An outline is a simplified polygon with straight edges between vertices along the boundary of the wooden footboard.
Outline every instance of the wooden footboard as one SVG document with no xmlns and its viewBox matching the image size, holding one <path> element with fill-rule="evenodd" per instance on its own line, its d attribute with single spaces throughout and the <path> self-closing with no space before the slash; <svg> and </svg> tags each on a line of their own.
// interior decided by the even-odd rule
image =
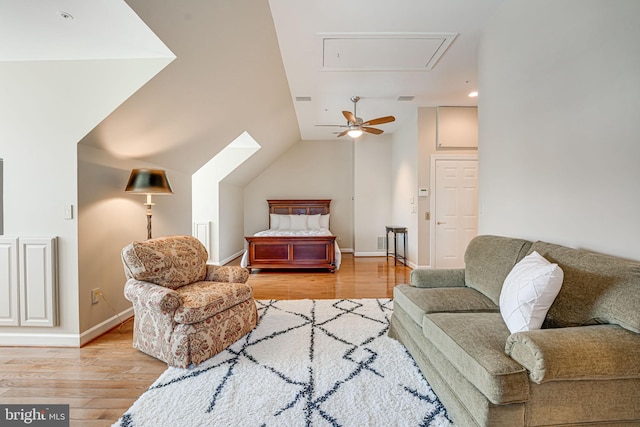
<svg viewBox="0 0 640 427">
<path fill-rule="evenodd" d="M 251 269 L 274 268 L 305 268 L 328 269 L 332 272 L 336 270 L 335 251 L 335 236 L 291 237 L 277 237 L 273 236 L 265 237 L 250 236 L 252 237 L 245 237 L 248 243 L 248 255 L 247 268 Z"/>
</svg>

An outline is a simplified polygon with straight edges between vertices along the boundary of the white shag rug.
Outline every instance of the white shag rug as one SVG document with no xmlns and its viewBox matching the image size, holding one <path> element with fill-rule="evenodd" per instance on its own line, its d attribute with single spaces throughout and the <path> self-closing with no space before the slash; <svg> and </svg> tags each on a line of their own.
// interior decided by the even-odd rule
<svg viewBox="0 0 640 427">
<path fill-rule="evenodd" d="M 388 299 L 353 299 L 349 300 L 291 300 L 257 301 L 259 324 L 254 330 L 223 352 L 191 369 L 168 368 L 114 425 L 120 427 L 260 426 L 346 426 L 413 426 L 452 427 L 446 411 L 403 346 L 387 336 L 393 301 Z"/>
</svg>

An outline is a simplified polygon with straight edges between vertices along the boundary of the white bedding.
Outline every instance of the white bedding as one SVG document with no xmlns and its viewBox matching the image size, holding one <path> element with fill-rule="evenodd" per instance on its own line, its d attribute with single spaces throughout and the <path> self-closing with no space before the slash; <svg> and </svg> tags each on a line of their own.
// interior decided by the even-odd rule
<svg viewBox="0 0 640 427">
<path fill-rule="evenodd" d="M 297 229 L 293 230 L 289 229 L 273 229 L 265 230 L 255 233 L 254 236 L 270 236 L 268 237 L 281 236 L 293 237 L 302 236 L 329 236 L 333 234 L 327 228 L 321 228 L 317 229 Z M 341 259 L 341 253 L 336 240 L 335 245 L 335 257 L 336 269 L 340 269 Z M 246 268 L 248 263 L 248 253 L 246 250 L 242 257 L 241 266 Z"/>
</svg>

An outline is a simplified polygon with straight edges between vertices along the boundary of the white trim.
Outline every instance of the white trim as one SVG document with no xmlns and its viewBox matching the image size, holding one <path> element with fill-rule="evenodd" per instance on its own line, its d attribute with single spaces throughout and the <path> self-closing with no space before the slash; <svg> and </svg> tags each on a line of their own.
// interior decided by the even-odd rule
<svg viewBox="0 0 640 427">
<path fill-rule="evenodd" d="M 478 154 L 464 154 L 460 155 L 450 154 L 431 154 L 430 159 L 430 186 L 431 190 L 430 205 L 430 209 L 431 217 L 429 234 L 430 232 L 430 266 L 434 266 L 435 248 L 435 234 L 436 212 L 435 199 L 436 201 L 435 166 L 436 161 L 441 160 L 456 160 L 460 161 L 465 160 L 473 160 L 478 161 Z"/>
<path fill-rule="evenodd" d="M 102 335 L 115 327 L 119 325 L 134 315 L 133 307 L 129 307 L 129 308 L 119 313 L 118 316 L 114 316 L 87 330 L 80 334 L 80 346 L 84 345 L 96 338 Z"/>
<path fill-rule="evenodd" d="M 219 263 L 212 262 L 208 262 L 208 264 L 217 265 L 225 265 L 230 262 L 243 255 L 245 251 L 246 250 L 241 250 L 219 262 Z"/>
<path fill-rule="evenodd" d="M 382 252 L 354 252 L 354 257 L 382 257 L 386 256 L 386 254 Z"/>
<path fill-rule="evenodd" d="M 0 348 L 12 346 L 33 347 L 80 347 L 90 341 L 107 332 L 121 323 L 121 319 L 126 320 L 133 315 L 133 306 L 119 313 L 120 318 L 114 316 L 80 334 L 58 334 L 36 333 L 26 333 L 22 332 L 16 333 L 0 333 Z"/>
</svg>

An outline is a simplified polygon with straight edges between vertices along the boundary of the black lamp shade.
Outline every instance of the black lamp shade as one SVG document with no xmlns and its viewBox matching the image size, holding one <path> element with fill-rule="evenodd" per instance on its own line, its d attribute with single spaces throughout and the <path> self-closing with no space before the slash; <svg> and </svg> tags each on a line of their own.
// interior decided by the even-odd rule
<svg viewBox="0 0 640 427">
<path fill-rule="evenodd" d="M 173 192 L 170 185 L 164 170 L 158 169 L 151 169 L 144 168 L 140 169 L 133 169 L 126 187 L 125 191 L 135 193 L 158 194 L 172 194 Z"/>
</svg>

